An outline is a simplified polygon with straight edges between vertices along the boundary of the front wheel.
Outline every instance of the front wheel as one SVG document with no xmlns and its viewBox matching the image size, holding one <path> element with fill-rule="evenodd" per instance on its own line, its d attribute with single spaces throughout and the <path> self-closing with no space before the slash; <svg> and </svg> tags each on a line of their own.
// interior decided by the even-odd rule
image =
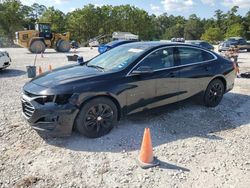
<svg viewBox="0 0 250 188">
<path fill-rule="evenodd" d="M 101 97 L 89 101 L 83 106 L 78 115 L 75 122 L 76 129 L 82 134 L 87 137 L 91 138 L 95 138 L 100 137 L 110 132 L 113 127 L 117 122 L 118 116 L 117 108 L 115 104 L 109 99 L 107 98 Z"/>
<path fill-rule="evenodd" d="M 61 40 L 57 41 L 56 47 L 56 51 L 61 52 L 65 52 L 63 53 L 68 52 L 69 52 L 71 47 L 69 41 L 64 40 L 60 39 Z"/>
<path fill-rule="evenodd" d="M 222 81 L 218 79 L 214 79 L 216 80 L 211 81 L 208 86 L 205 92 L 204 97 L 204 102 L 205 106 L 212 107 L 214 107 L 218 105 L 221 101 L 223 97 L 225 89 L 224 85 Z"/>
<path fill-rule="evenodd" d="M 37 53 L 35 54 L 40 53 L 44 53 L 44 52 L 46 48 L 46 47 L 43 41 L 39 40 L 37 40 L 33 42 L 32 43 L 29 49 L 29 51 L 32 53 Z"/>
</svg>

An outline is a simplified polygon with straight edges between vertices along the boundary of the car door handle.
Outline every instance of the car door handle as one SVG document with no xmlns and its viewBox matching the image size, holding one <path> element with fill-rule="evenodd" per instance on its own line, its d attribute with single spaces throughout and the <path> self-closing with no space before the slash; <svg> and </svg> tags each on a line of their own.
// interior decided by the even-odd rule
<svg viewBox="0 0 250 188">
<path fill-rule="evenodd" d="M 176 77 L 175 73 L 174 72 L 170 72 L 169 75 L 171 78 Z"/>
</svg>

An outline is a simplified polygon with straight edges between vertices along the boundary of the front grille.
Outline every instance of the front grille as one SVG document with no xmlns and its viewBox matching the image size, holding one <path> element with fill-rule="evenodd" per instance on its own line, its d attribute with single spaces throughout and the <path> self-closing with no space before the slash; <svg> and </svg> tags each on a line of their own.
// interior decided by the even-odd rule
<svg viewBox="0 0 250 188">
<path fill-rule="evenodd" d="M 31 118 L 33 114 L 35 109 L 34 109 L 33 105 L 29 102 L 22 98 L 22 106 L 23 112 L 27 118 Z"/>
</svg>

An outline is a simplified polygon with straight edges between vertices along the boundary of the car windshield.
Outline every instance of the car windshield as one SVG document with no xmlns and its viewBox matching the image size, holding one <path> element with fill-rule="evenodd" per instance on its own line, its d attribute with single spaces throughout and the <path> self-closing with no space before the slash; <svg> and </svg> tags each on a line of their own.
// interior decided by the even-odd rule
<svg viewBox="0 0 250 188">
<path fill-rule="evenodd" d="M 104 71 L 118 71 L 124 69 L 142 54 L 144 53 L 149 46 L 145 45 L 124 45 L 115 48 L 100 55 L 91 60 L 87 63 L 87 66 L 91 67 L 95 67 L 103 70 Z"/>
</svg>

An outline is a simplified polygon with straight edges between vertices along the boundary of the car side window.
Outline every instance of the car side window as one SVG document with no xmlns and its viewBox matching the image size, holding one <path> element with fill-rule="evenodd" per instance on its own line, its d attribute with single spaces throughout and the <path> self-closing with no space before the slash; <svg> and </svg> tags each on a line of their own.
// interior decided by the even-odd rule
<svg viewBox="0 0 250 188">
<path fill-rule="evenodd" d="M 204 61 L 208 61 L 214 59 L 214 56 L 212 54 L 205 51 L 202 51 L 203 62 Z"/>
<path fill-rule="evenodd" d="M 165 68 L 169 68 L 174 66 L 174 57 L 173 48 L 164 48 L 166 49 L 161 49 L 154 52 L 144 59 L 138 66 L 148 66 L 152 68 L 153 70 L 157 70 Z"/>
<path fill-rule="evenodd" d="M 244 45 L 245 44 L 245 40 L 243 39 L 239 39 L 239 45 Z"/>
<path fill-rule="evenodd" d="M 181 65 L 185 65 L 195 63 L 206 61 L 214 59 L 213 55 L 203 50 L 198 49 L 194 48 L 183 47 L 179 47 L 178 50 L 179 54 L 180 62 Z"/>
</svg>

